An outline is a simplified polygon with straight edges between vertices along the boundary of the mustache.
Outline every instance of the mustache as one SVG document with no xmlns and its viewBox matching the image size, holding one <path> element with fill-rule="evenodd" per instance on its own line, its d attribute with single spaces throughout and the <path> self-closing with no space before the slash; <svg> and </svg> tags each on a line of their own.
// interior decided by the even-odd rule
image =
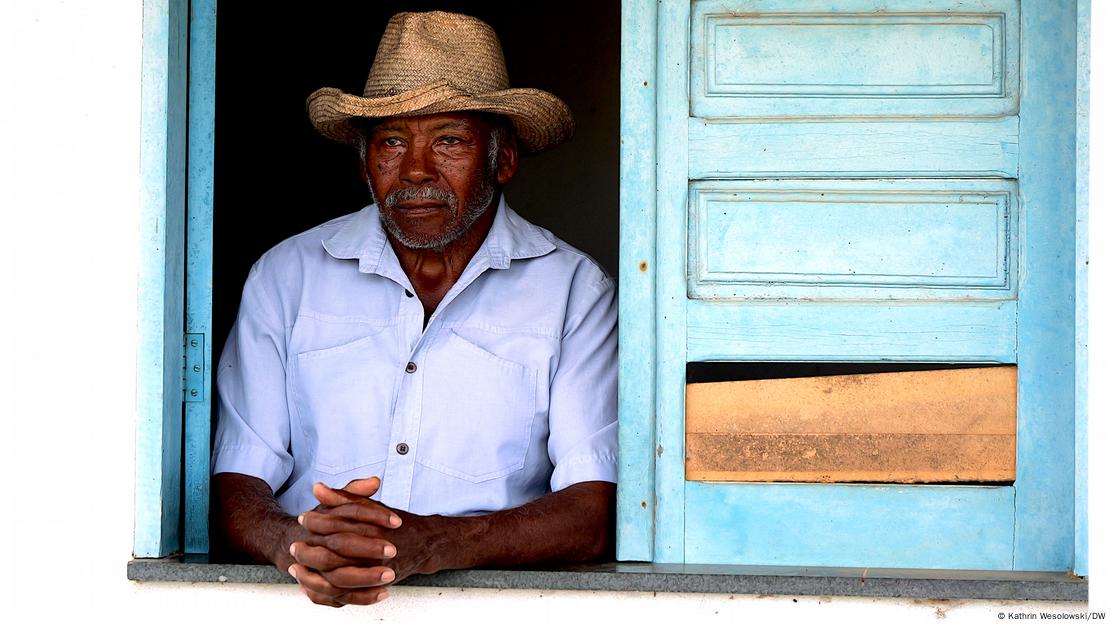
<svg viewBox="0 0 1110 624">
<path fill-rule="evenodd" d="M 457 207 L 458 200 L 456 195 L 452 192 L 432 186 L 427 185 L 419 187 L 402 188 L 388 194 L 383 201 L 383 206 L 387 209 L 394 208 L 398 203 L 409 201 L 441 201 L 447 203 L 449 207 L 453 209 Z"/>
</svg>

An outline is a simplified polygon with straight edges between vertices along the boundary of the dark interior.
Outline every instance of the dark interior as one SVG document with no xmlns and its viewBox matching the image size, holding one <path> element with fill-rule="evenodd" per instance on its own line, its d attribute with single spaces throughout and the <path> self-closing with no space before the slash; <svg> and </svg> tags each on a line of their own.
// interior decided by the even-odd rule
<svg viewBox="0 0 1110 624">
<path fill-rule="evenodd" d="M 217 56 L 213 317 L 214 353 L 219 354 L 235 316 L 245 275 L 261 254 L 281 240 L 368 204 L 370 196 L 359 176 L 354 151 L 317 135 L 308 120 L 304 101 L 311 92 L 326 85 L 360 95 L 381 34 L 391 14 L 402 11 L 445 10 L 467 13 L 487 21 L 501 38 L 512 86 L 543 88 L 561 97 L 572 109 L 578 126 L 574 138 L 554 150 L 526 158 L 505 193 L 513 209 L 596 258 L 611 273 L 616 275 L 618 246 L 620 6 L 618 1 L 573 1 L 514 3 L 474 1 L 319 2 L 305 5 L 221 2 L 218 15 Z"/>
<path fill-rule="evenodd" d="M 884 362 L 864 363 L 837 362 L 689 362 L 686 369 L 686 383 L 704 383 L 730 381 L 744 381 L 766 379 L 797 378 L 919 371 L 979 368 L 1004 365 L 1000 364 Z"/>
</svg>

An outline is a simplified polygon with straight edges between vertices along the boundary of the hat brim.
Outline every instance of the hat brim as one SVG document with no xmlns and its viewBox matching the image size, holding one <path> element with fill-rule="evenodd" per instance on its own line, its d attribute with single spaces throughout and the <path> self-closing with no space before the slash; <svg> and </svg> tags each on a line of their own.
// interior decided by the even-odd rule
<svg viewBox="0 0 1110 624">
<path fill-rule="evenodd" d="M 569 138 L 574 130 L 573 116 L 564 102 L 552 94 L 538 89 L 522 88 L 509 89 L 477 95 L 471 95 L 452 86 L 445 80 L 388 97 L 370 98 L 355 96 L 334 88 L 322 88 L 312 93 L 307 100 L 308 114 L 313 125 L 325 137 L 344 143 L 355 144 L 361 131 L 358 125 L 359 120 L 465 111 L 487 112 L 502 115 L 510 119 L 515 128 L 520 149 L 524 154 L 534 154 L 553 147 Z"/>
</svg>

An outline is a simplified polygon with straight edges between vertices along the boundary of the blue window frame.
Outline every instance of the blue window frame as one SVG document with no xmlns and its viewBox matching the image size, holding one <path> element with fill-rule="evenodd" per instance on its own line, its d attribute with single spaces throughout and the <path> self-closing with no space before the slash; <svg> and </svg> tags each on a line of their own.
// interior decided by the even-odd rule
<svg viewBox="0 0 1110 624">
<path fill-rule="evenodd" d="M 176 552 L 208 552 L 208 467 L 210 421 L 212 165 L 214 125 L 215 0 L 148 0 L 144 2 L 141 164 L 143 169 L 142 259 L 139 294 L 139 355 L 135 546 L 135 557 L 160 557 Z"/>
<path fill-rule="evenodd" d="M 689 94 L 690 33 L 705 2 L 626 0 L 622 1 L 621 124 L 621 461 L 619 490 L 618 557 L 623 560 L 694 561 L 688 554 L 732 549 L 735 564 L 774 559 L 775 552 L 808 565 L 837 563 L 842 552 L 803 547 L 789 552 L 774 525 L 794 522 L 798 516 L 782 503 L 782 496 L 817 513 L 836 504 L 856 518 L 866 513 L 911 513 L 893 500 L 905 487 L 870 493 L 848 487 L 737 484 L 724 488 L 684 481 L 682 470 L 684 369 L 693 353 L 687 339 L 700 317 L 719 313 L 687 297 L 686 209 L 691 179 L 730 177 L 699 173 L 694 149 L 711 145 L 692 120 Z M 143 269 L 140 278 L 139 408 L 135 542 L 136 557 L 207 551 L 209 421 L 211 393 L 211 244 L 216 0 L 145 0 L 142 103 Z M 1053 336 L 1038 338 L 1036 325 L 1016 326 L 1013 358 L 1033 374 L 1059 378 L 1046 393 L 1027 383 L 1019 449 L 1019 477 L 1013 488 L 984 488 L 969 496 L 934 486 L 912 490 L 915 503 L 929 505 L 932 498 L 971 514 L 985 506 L 994 519 L 1008 503 L 1016 511 L 989 532 L 1013 531 L 1010 566 L 1015 569 L 1069 569 L 1086 574 L 1086 67 L 1089 0 L 1023 8 L 1020 15 L 1022 80 L 1036 79 L 1075 65 L 1076 74 L 1052 77 L 1062 89 L 1023 100 L 1019 141 L 1042 154 L 1036 162 L 1017 161 L 1012 177 L 1022 183 L 1025 236 L 1055 236 L 1059 249 L 1022 248 L 1018 254 L 1049 272 L 1020 285 L 1024 292 L 1056 297 L 1062 303 L 1054 308 L 1026 307 L 1027 316 L 1075 318 L 1065 345 Z M 964 562 L 943 553 L 927 561 L 904 554 L 905 536 L 889 532 L 879 549 L 896 554 L 884 563 L 946 567 L 992 563 L 989 555 Z M 753 510 L 751 500 L 762 500 L 774 510 L 745 526 L 767 541 L 760 551 L 745 550 L 728 530 Z M 736 178 L 784 177 L 745 155 L 734 155 L 748 170 Z M 1025 184 L 1020 175 L 1050 161 L 1063 176 Z M 1029 208 L 1049 193 L 1065 199 L 1051 205 L 1066 212 L 1062 219 Z M 935 8 L 939 2 L 906 0 L 887 4 L 910 11 Z M 1045 346 L 1044 354 L 1023 362 L 1023 338 Z M 1062 403 L 1070 407 L 1034 422 L 1030 410 Z M 724 131 L 757 132 L 743 140 L 759 139 L 758 124 L 730 124 Z M 1062 119 L 1073 140 L 1053 147 Z M 1021 317 L 1023 302 L 995 304 Z M 780 2 L 751 0 L 740 4 L 774 8 Z M 887 169 L 886 177 L 925 177 Z M 944 526 L 935 522 L 919 530 L 936 531 Z M 778 126 L 789 135 L 803 126 Z M 1054 260 L 1048 257 L 1062 250 L 1075 251 Z M 1050 454 L 1036 451 L 1049 439 Z M 733 356 L 753 355 L 733 348 Z"/>
</svg>

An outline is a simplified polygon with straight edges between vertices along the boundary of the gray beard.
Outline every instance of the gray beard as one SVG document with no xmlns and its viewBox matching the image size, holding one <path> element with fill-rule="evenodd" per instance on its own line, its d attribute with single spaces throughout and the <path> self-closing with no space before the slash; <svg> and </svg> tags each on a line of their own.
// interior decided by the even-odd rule
<svg viewBox="0 0 1110 624">
<path fill-rule="evenodd" d="M 446 202 L 453 215 L 457 209 L 459 201 L 457 195 L 450 191 L 428 186 L 400 189 L 389 194 L 384 198 L 384 202 L 378 200 L 369 181 L 367 183 L 372 199 L 380 208 L 379 213 L 383 226 L 396 240 L 408 249 L 441 251 L 448 245 L 464 236 L 491 205 L 498 192 L 494 170 L 488 168 L 483 174 L 481 183 L 464 207 L 461 215 L 451 220 L 442 234 L 434 237 L 412 237 L 403 231 L 389 210 L 403 201 L 433 200 Z"/>
</svg>

